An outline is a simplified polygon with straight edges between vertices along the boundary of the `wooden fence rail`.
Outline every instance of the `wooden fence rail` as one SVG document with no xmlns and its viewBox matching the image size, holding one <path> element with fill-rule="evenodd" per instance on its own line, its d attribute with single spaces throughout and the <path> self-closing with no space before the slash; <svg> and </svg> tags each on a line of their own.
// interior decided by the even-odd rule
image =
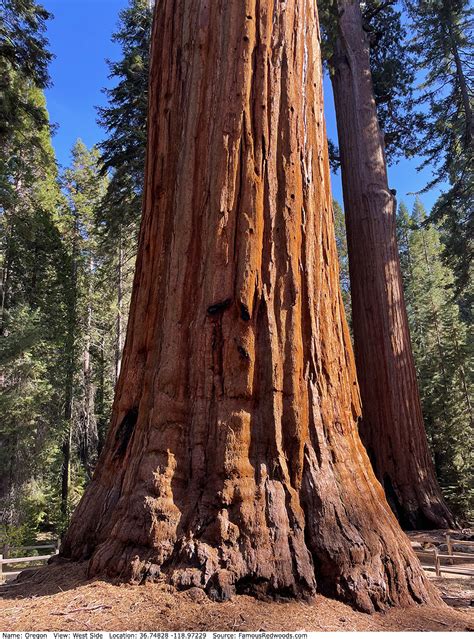
<svg viewBox="0 0 474 639">
<path fill-rule="evenodd" d="M 9 546 L 8 544 L 4 544 L 0 556 L 0 584 L 7 580 L 17 576 L 22 571 L 20 570 L 13 571 L 9 570 L 4 570 L 4 567 L 17 564 L 33 564 L 37 562 L 43 563 L 50 559 L 50 557 L 59 552 L 59 541 L 52 544 L 45 544 L 29 546 Z M 49 550 L 47 549 L 53 550 L 53 553 L 33 556 L 26 556 L 20 557 L 11 555 L 19 552 L 37 550 Z"/>
<path fill-rule="evenodd" d="M 453 552 L 453 547 L 459 545 L 470 547 L 474 547 L 474 541 L 460 540 L 452 539 L 450 535 L 446 534 L 447 553 L 439 552 L 435 546 L 433 540 L 427 539 L 416 540 L 420 543 L 431 547 L 423 547 L 422 549 L 414 548 L 416 554 L 420 560 L 431 558 L 433 559 L 433 565 L 426 565 L 426 563 L 422 563 L 423 569 L 427 571 L 434 571 L 437 576 L 442 576 L 442 573 L 447 573 L 474 577 L 474 553 Z M 455 560 L 463 560 L 467 564 L 473 564 L 473 568 L 467 568 L 454 565 Z M 448 560 L 450 566 L 443 566 L 440 560 Z"/>
<path fill-rule="evenodd" d="M 52 544 L 37 545 L 27 546 L 15 546 L 3 545 L 3 553 L 4 557 L 9 557 L 12 552 L 25 551 L 38 550 L 57 549 L 57 543 Z"/>
</svg>

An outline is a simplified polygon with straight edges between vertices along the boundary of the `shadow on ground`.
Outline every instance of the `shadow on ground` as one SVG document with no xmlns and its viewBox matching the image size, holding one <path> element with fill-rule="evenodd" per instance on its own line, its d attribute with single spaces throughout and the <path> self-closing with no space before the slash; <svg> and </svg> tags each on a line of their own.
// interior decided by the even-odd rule
<svg viewBox="0 0 474 639">
<path fill-rule="evenodd" d="M 395 609 L 371 615 L 360 613 L 341 603 L 318 595 L 310 604 L 292 600 L 285 602 L 262 602 L 247 596 L 237 596 L 225 603 L 211 602 L 202 590 L 195 588 L 179 593 L 167 584 L 160 583 L 135 586 L 102 580 L 86 580 L 86 563 L 65 563 L 60 565 L 46 566 L 0 588 L 0 631 L 115 630 L 203 631 L 207 630 L 258 631 L 322 631 L 402 631 L 474 631 L 474 609 L 460 608 L 415 606 L 405 609 Z"/>
</svg>

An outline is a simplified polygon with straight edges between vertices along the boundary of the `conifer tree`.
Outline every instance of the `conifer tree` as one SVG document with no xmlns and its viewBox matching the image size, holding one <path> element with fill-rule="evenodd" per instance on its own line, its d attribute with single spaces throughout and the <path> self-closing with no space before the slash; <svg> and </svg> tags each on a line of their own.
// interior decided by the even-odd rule
<svg viewBox="0 0 474 639">
<path fill-rule="evenodd" d="M 149 0 L 130 0 L 130 5 L 119 14 L 119 29 L 111 38 L 121 46 L 122 58 L 117 62 L 108 61 L 110 72 L 110 78 L 117 80 L 117 84 L 111 89 L 105 89 L 109 104 L 98 109 L 100 125 L 107 131 L 107 137 L 99 146 L 104 171 L 111 171 L 110 182 L 102 208 L 102 224 L 111 230 L 115 238 L 119 233 L 136 236 L 141 209 L 145 160 L 146 129 L 148 94 L 149 55 L 152 14 Z"/>
<path fill-rule="evenodd" d="M 112 38 L 121 46 L 122 58 L 115 62 L 109 61 L 110 77 L 118 82 L 112 89 L 107 89 L 108 105 L 98 109 L 100 122 L 108 136 L 99 146 L 101 152 L 102 172 L 109 172 L 110 180 L 106 194 L 95 216 L 100 237 L 100 248 L 104 277 L 108 277 L 110 284 L 116 295 L 112 303 L 115 309 L 113 332 L 114 383 L 116 383 L 120 370 L 130 299 L 139 223 L 142 208 L 143 178 L 145 166 L 145 155 L 150 38 L 153 2 L 149 0 L 130 0 L 130 5 L 119 14 L 119 29 Z"/>
<path fill-rule="evenodd" d="M 42 5 L 33 0 L 0 0 L 0 148 L 5 152 L 5 147 L 16 129 L 25 117 L 33 119 L 39 129 L 48 124 L 48 119 L 42 107 L 36 103 L 30 91 L 34 87 L 41 89 L 47 88 L 50 80 L 47 66 L 53 57 L 48 48 L 48 42 L 45 36 L 46 23 L 52 16 Z M 0 169 L 6 158 L 0 155 L 1 160 Z"/>
<path fill-rule="evenodd" d="M 83 471 L 89 476 L 92 471 L 97 456 L 98 437 L 94 406 L 95 392 L 92 365 L 92 346 L 96 338 L 94 295 L 97 242 L 94 229 L 95 216 L 105 192 L 107 183 L 106 178 L 100 176 L 99 151 L 95 148 L 89 151 L 82 141 L 78 140 L 73 148 L 71 166 L 65 171 L 62 179 L 67 202 L 62 221 L 63 234 L 67 244 L 69 267 L 68 271 L 69 283 L 67 299 L 67 318 L 66 363 L 64 381 L 64 413 L 65 429 L 62 447 L 63 460 L 61 501 L 63 514 L 67 515 L 71 477 L 71 453 L 73 442 L 76 446 Z"/>
<path fill-rule="evenodd" d="M 237 591 L 298 596 L 312 595 L 316 589 L 367 611 L 414 602 L 434 602 L 435 597 L 383 497 L 357 434 L 358 396 L 352 354 L 340 298 L 322 106 L 322 88 L 317 11 L 309 0 L 278 4 L 268 0 L 244 7 L 241 2 L 194 3 L 185 1 L 157 3 L 153 37 L 145 202 L 127 339 L 110 428 L 99 465 L 64 538 L 60 554 L 71 559 L 89 559 L 89 575 L 103 573 L 138 582 L 167 578 L 178 588 L 202 587 L 214 598 L 224 600 Z"/>
<path fill-rule="evenodd" d="M 57 213 L 61 200 L 54 155 L 51 145 L 49 125 L 45 125 L 38 131 L 34 122 L 25 112 L 10 136 L 8 147 L 16 160 L 9 164 L 8 180 L 12 188 L 7 198 L 3 199 L 1 208 L 2 230 L 2 287 L 0 357 L 2 394 L 1 399 L 2 422 L 0 428 L 2 445 L 0 449 L 0 509 L 5 515 L 5 524 L 23 524 L 26 511 L 25 502 L 33 484 L 37 487 L 35 494 L 42 495 L 41 486 L 48 482 L 46 458 L 51 462 L 60 422 L 61 386 L 60 364 L 64 323 L 64 280 L 65 256 L 59 231 Z M 44 97 L 39 89 L 29 88 L 28 99 L 42 114 L 42 120 L 48 120 Z"/>
<path fill-rule="evenodd" d="M 473 290 L 472 285 L 474 175 L 474 122 L 473 115 L 474 77 L 472 73 L 473 45 L 473 10 L 468 0 L 408 0 L 407 4 L 411 18 L 411 27 L 415 34 L 410 48 L 416 57 L 419 72 L 423 78 L 417 102 L 420 107 L 419 124 L 419 140 L 413 151 L 425 157 L 421 167 L 428 166 L 433 170 L 433 176 L 425 188 L 427 190 L 438 184 L 448 183 L 448 188 L 437 201 L 431 213 L 432 220 L 442 225 L 445 255 L 454 275 L 452 287 L 465 317 L 472 319 Z"/>
<path fill-rule="evenodd" d="M 400 207 L 398 218 L 398 233 L 401 250 L 401 260 L 411 335 L 420 388 L 423 412 L 438 479 L 451 506 L 460 516 L 472 516 L 474 508 L 474 492 L 470 483 L 474 470 L 474 449 L 472 443 L 473 416 L 471 403 L 472 391 L 472 381 L 469 377 L 472 365 L 467 339 L 467 327 L 461 319 L 459 309 L 449 292 L 454 279 L 452 272 L 442 259 L 443 248 L 438 230 L 428 221 L 426 212 L 420 201 L 416 201 L 411 217 L 405 207 Z"/>
</svg>

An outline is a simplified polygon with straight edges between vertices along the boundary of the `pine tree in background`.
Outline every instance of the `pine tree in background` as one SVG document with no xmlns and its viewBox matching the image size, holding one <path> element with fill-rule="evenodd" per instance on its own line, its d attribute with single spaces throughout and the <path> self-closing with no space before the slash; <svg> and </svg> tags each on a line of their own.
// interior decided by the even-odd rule
<svg viewBox="0 0 474 639">
<path fill-rule="evenodd" d="M 443 248 L 438 230 L 427 221 L 427 215 L 421 203 L 417 201 L 411 216 L 404 205 L 400 206 L 398 218 L 398 234 L 408 315 L 421 395 L 424 417 L 437 475 L 445 496 L 456 513 L 468 519 L 474 517 L 474 493 L 471 482 L 474 470 L 474 450 L 472 436 L 473 421 L 470 400 L 473 385 L 468 373 L 472 368 L 472 354 L 468 351 L 467 328 L 460 316 L 459 308 L 450 295 L 453 278 L 452 272 L 442 259 Z"/>
<path fill-rule="evenodd" d="M 99 123 L 107 131 L 107 138 L 99 145 L 104 171 L 111 171 L 111 179 L 103 205 L 101 223 L 115 237 L 121 233 L 132 234 L 136 237 L 141 208 L 145 162 L 150 37 L 152 14 L 149 0 L 131 0 L 129 7 L 119 13 L 119 29 L 113 36 L 112 40 L 120 45 L 123 57 L 117 62 L 108 61 L 111 79 L 118 80 L 114 88 L 105 90 L 109 102 L 108 106 L 98 109 Z"/>
<path fill-rule="evenodd" d="M 33 0 L 0 0 L 0 146 L 4 145 L 19 125 L 24 117 L 33 118 L 39 128 L 49 123 L 43 109 L 33 99 L 29 89 L 33 87 L 44 89 L 49 85 L 48 65 L 53 56 L 48 50 L 48 42 L 45 37 L 46 23 L 52 16 L 44 7 Z"/>
<path fill-rule="evenodd" d="M 64 280 L 65 256 L 57 223 L 57 213 L 61 200 L 44 96 L 40 90 L 30 88 L 27 93 L 28 100 L 42 114 L 41 118 L 46 124 L 38 131 L 36 122 L 25 112 L 8 138 L 8 148 L 14 161 L 4 165 L 9 170 L 4 175 L 11 187 L 1 206 L 2 236 L 2 286 L 0 358 L 2 392 L 0 401 L 2 416 L 0 431 L 2 445 L 0 449 L 0 509 L 3 514 L 2 525 L 36 526 L 44 509 L 44 487 L 48 482 L 58 429 L 61 400 L 60 385 L 60 362 L 64 321 Z"/>
<path fill-rule="evenodd" d="M 0 475 L 0 505 L 10 525 L 23 526 L 27 510 L 35 522 L 31 531 L 43 520 L 43 524 L 61 530 L 93 469 L 108 423 L 115 384 L 120 366 L 140 213 L 146 121 L 148 46 L 151 17 L 149 3 L 136 2 L 122 14 L 125 29 L 115 37 L 124 50 L 124 62 L 111 65 L 112 73 L 122 81 L 109 93 L 110 109 L 101 110 L 101 119 L 111 136 L 102 149 L 106 168 L 99 160 L 99 152 L 78 143 L 74 148 L 72 166 L 64 172 L 62 182 L 65 198 L 58 187 L 55 159 L 51 149 L 49 121 L 41 92 L 31 87 L 48 85 L 47 64 L 52 56 L 47 52 L 44 30 L 49 14 L 31 0 L 6 0 L 0 4 L 2 21 L 0 60 L 7 72 L 2 78 L 2 116 L 0 174 L 2 288 L 0 321 L 2 326 L 1 362 L 5 372 L 2 377 L 2 451 L 4 462 Z M 26 493 L 35 493 L 36 503 L 25 506 Z M 113 187 L 107 191 L 106 169 L 111 171 Z M 35 457 L 26 455 L 34 442 Z M 58 488 L 57 476 L 63 476 Z"/>
<path fill-rule="evenodd" d="M 108 106 L 99 109 L 99 122 L 107 133 L 107 137 L 99 146 L 101 153 L 102 171 L 111 174 L 107 191 L 96 218 L 101 245 L 102 264 L 104 277 L 109 277 L 110 284 L 116 295 L 113 304 L 115 308 L 114 333 L 114 384 L 118 378 L 126 330 L 136 252 L 136 245 L 141 214 L 145 157 L 148 91 L 149 54 L 153 3 L 148 0 L 131 0 L 128 7 L 119 14 L 120 27 L 112 39 L 121 46 L 122 58 L 116 62 L 109 61 L 110 77 L 117 80 L 116 87 L 105 90 L 109 102 Z M 105 430 L 105 421 L 100 431 Z"/>
<path fill-rule="evenodd" d="M 401 12 L 394 7 L 395 3 L 385 2 L 381 0 L 371 0 L 363 3 L 363 12 L 364 30 L 369 33 L 370 53 L 370 65 L 378 119 L 384 138 L 386 156 L 389 164 L 404 156 L 411 156 L 416 141 L 415 132 L 419 116 L 414 110 L 412 104 L 415 74 L 414 59 L 407 46 L 409 34 Z"/>
<path fill-rule="evenodd" d="M 65 356 L 64 392 L 65 396 L 64 415 L 65 428 L 62 446 L 62 484 L 61 499 L 63 516 L 68 514 L 71 485 L 71 469 L 72 447 L 75 443 L 81 468 L 86 477 L 90 477 L 97 458 L 98 436 L 95 408 L 95 392 L 93 365 L 93 345 L 98 343 L 96 312 L 96 265 L 97 239 L 95 231 L 95 217 L 107 189 L 107 178 L 101 176 L 100 155 L 96 148 L 89 150 L 79 139 L 73 148 L 71 166 L 65 170 L 62 180 L 67 202 L 61 223 L 63 235 L 67 247 L 69 262 L 69 284 L 67 298 L 67 334 Z M 78 468 L 75 474 L 81 474 Z"/>
<path fill-rule="evenodd" d="M 472 73 L 473 45 L 473 12 L 468 0 L 407 0 L 414 37 L 411 44 L 411 51 L 415 55 L 419 72 L 423 78 L 417 102 L 421 108 L 419 124 L 419 140 L 413 151 L 425 157 L 422 167 L 429 167 L 433 172 L 433 176 L 425 190 L 437 185 L 449 184 L 448 188 L 437 201 L 431 214 L 432 219 L 441 225 L 445 249 L 444 255 L 454 274 L 452 287 L 465 317 L 472 320 L 472 267 L 474 226 L 473 215 L 474 187 L 474 126 L 473 113 L 474 77 Z"/>
<path fill-rule="evenodd" d="M 429 220 L 420 202 L 415 205 L 413 219 L 404 203 L 400 204 L 397 219 L 397 238 L 410 331 L 421 396 L 423 413 L 431 452 L 434 458 L 436 473 L 446 499 L 456 515 L 465 520 L 474 520 L 474 493 L 469 479 L 473 477 L 472 418 L 472 351 L 469 347 L 469 327 L 462 319 L 459 309 L 450 292 L 454 277 L 444 260 L 443 236 Z M 334 200 L 335 231 L 339 258 L 341 288 L 347 317 L 350 323 L 351 309 L 346 237 L 344 214 L 339 204 Z"/>
</svg>

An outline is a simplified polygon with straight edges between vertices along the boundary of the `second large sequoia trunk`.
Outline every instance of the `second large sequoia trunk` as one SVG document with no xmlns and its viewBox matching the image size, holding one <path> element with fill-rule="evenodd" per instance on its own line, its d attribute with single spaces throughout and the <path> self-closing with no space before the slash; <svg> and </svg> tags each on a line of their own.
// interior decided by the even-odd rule
<svg viewBox="0 0 474 639">
<path fill-rule="evenodd" d="M 90 574 L 105 573 L 140 582 L 164 574 L 178 587 L 200 586 L 219 599 L 236 592 L 261 592 L 308 596 L 317 590 L 368 610 L 435 598 L 374 477 L 356 428 L 360 409 L 353 359 L 339 291 L 324 124 L 317 17 L 314 0 L 250 1 L 161 0 L 157 5 L 153 34 L 148 153 L 144 210 L 128 332 L 110 431 L 95 475 L 76 512 L 60 553 L 76 559 L 91 557 Z"/>
<path fill-rule="evenodd" d="M 389 189 L 383 140 L 379 126 L 371 79 L 368 38 L 363 26 L 359 0 L 338 0 L 338 36 L 334 44 L 332 80 L 337 118 L 347 233 L 355 352 L 362 399 L 363 417 L 360 427 L 362 439 L 368 450 L 377 476 L 384 486 L 387 499 L 405 529 L 444 528 L 454 525 L 453 518 L 443 500 L 436 478 L 426 438 L 405 306 L 396 236 L 395 211 L 395 198 Z"/>
</svg>

